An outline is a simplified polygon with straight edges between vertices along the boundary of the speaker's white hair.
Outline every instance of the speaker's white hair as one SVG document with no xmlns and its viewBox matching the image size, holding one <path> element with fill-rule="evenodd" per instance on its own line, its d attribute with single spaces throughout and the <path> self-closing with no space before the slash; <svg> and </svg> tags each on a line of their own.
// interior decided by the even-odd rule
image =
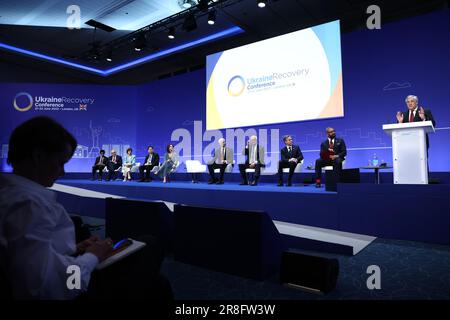
<svg viewBox="0 0 450 320">
<path fill-rule="evenodd" d="M 412 99 L 416 101 L 417 104 L 418 102 L 418 97 L 414 95 L 409 95 L 405 98 L 405 102 L 409 101 L 408 100 L 408 99 Z"/>
</svg>

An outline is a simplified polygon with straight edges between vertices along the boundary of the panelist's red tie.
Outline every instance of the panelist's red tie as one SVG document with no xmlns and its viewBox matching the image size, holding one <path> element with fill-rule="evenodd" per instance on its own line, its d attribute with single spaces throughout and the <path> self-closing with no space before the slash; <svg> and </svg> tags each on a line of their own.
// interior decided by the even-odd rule
<svg viewBox="0 0 450 320">
<path fill-rule="evenodd" d="M 413 111 L 410 111 L 409 123 L 410 122 L 414 122 L 414 115 Z"/>
</svg>

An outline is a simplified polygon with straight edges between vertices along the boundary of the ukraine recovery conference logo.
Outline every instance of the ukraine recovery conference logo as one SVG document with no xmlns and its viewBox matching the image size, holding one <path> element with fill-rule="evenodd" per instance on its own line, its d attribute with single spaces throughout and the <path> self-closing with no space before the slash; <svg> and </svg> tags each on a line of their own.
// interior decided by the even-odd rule
<svg viewBox="0 0 450 320">
<path fill-rule="evenodd" d="M 33 105 L 33 99 L 31 95 L 25 92 L 20 92 L 15 96 L 13 104 L 15 109 L 21 112 L 25 112 L 31 109 Z M 28 99 L 28 105 L 22 106 L 22 107 L 18 105 L 17 100 L 20 96 L 21 97 L 24 96 Z"/>
<path fill-rule="evenodd" d="M 240 96 L 243 92 L 245 88 L 245 81 L 243 77 L 238 75 L 237 75 L 233 77 L 232 77 L 228 83 L 228 92 L 230 96 L 234 96 L 235 97 Z"/>
</svg>

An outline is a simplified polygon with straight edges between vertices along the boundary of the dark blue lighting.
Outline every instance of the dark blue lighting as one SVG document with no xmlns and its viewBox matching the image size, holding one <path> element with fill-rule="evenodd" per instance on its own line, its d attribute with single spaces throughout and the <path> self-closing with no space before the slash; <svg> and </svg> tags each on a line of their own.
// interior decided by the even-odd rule
<svg viewBox="0 0 450 320">
<path fill-rule="evenodd" d="M 151 61 L 174 53 L 180 51 L 217 39 L 237 34 L 244 32 L 245 31 L 238 27 L 233 27 L 216 33 L 191 41 L 174 47 L 156 52 L 132 61 L 118 65 L 108 69 L 104 70 L 96 68 L 54 57 L 3 43 L 0 42 L 0 49 L 4 49 L 10 51 L 19 53 L 44 60 L 64 65 L 81 70 L 97 74 L 105 77 L 118 72 L 125 70 L 143 63 Z"/>
</svg>

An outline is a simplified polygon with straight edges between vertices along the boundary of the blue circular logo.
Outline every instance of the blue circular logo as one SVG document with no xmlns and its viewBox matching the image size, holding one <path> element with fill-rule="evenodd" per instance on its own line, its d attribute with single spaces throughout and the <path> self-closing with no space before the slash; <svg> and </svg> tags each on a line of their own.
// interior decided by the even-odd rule
<svg viewBox="0 0 450 320">
<path fill-rule="evenodd" d="M 31 109 L 33 105 L 33 99 L 31 95 L 25 92 L 20 92 L 15 96 L 13 104 L 15 109 L 21 112 L 23 112 L 27 111 Z M 17 103 L 17 99 L 22 96 L 26 96 L 28 99 L 29 103 L 27 106 L 23 107 L 19 107 Z"/>
<path fill-rule="evenodd" d="M 236 96 L 240 96 L 243 92 L 245 88 L 245 81 L 243 77 L 238 75 L 237 75 L 233 77 L 232 77 L 228 83 L 228 91 L 229 95 L 236 97 Z"/>
</svg>

